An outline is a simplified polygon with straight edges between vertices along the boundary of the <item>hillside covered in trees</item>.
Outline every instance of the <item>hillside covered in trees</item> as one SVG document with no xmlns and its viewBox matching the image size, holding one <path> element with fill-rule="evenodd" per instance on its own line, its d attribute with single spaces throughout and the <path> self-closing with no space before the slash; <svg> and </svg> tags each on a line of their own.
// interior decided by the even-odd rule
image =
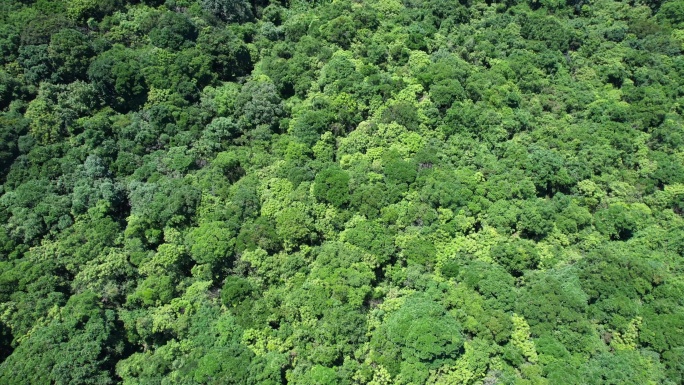
<svg viewBox="0 0 684 385">
<path fill-rule="evenodd" d="M 682 384 L 684 377 L 684 0 L 539 0 L 335 0 L 331 1 L 197 0 L 1 0 L 0 13 L 0 384 L 249 385 L 531 384 Z"/>
</svg>

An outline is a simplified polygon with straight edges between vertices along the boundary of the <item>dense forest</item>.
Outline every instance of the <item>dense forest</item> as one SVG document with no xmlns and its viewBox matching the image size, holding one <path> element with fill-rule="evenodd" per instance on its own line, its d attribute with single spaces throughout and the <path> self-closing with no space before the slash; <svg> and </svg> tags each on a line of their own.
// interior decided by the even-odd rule
<svg viewBox="0 0 684 385">
<path fill-rule="evenodd" d="M 331 0 L 1 0 L 0 13 L 0 384 L 250 385 L 535 384 L 682 384 L 684 378 L 684 0 Z"/>
</svg>

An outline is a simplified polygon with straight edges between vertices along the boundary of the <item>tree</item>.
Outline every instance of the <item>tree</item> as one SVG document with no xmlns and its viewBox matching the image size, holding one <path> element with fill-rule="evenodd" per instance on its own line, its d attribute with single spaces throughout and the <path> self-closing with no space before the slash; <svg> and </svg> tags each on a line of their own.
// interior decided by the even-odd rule
<svg viewBox="0 0 684 385">
<path fill-rule="evenodd" d="M 306 206 L 299 202 L 296 202 L 279 212 L 276 217 L 276 231 L 278 235 L 284 242 L 285 247 L 291 249 L 299 245 L 317 238 L 317 234 L 313 232 L 314 220 L 307 211 Z"/>
<path fill-rule="evenodd" d="M 51 77 L 54 81 L 61 83 L 69 83 L 75 80 L 87 80 L 87 70 L 92 58 L 94 54 L 91 44 L 87 36 L 76 30 L 72 29 L 63 29 L 51 36 L 48 50 L 51 66 L 55 69 Z"/>
<path fill-rule="evenodd" d="M 66 10 L 69 17 L 77 21 L 85 21 L 91 18 L 100 18 L 114 11 L 117 7 L 121 5 L 121 0 L 105 0 L 101 2 L 92 0 L 68 0 L 66 3 Z"/>
<path fill-rule="evenodd" d="M 309 146 L 313 146 L 321 137 L 321 135 L 329 129 L 332 119 L 332 117 L 326 111 L 307 111 L 293 120 L 289 132 L 291 135 L 299 141 Z"/>
<path fill-rule="evenodd" d="M 329 203 L 337 207 L 341 207 L 349 202 L 349 177 L 347 173 L 335 166 L 332 166 L 325 169 L 316 175 L 313 191 L 313 194 L 318 200 Z"/>
<path fill-rule="evenodd" d="M 370 356 L 373 361 L 387 368 L 390 373 L 395 376 L 399 374 L 413 376 L 419 374 L 410 372 L 416 370 L 426 373 L 430 368 L 435 369 L 445 364 L 454 363 L 458 357 L 463 346 L 463 339 L 458 322 L 439 304 L 420 295 L 416 295 L 406 298 L 404 303 L 395 311 L 388 314 L 373 336 L 370 345 L 372 350 Z"/>
<path fill-rule="evenodd" d="M 561 154 L 556 151 L 542 148 L 533 148 L 529 156 L 529 166 L 527 170 L 530 177 L 534 182 L 539 194 L 548 195 L 552 195 L 556 192 L 565 190 L 571 184 L 571 180 L 567 170 L 564 166 L 564 160 Z"/>
<path fill-rule="evenodd" d="M 267 217 L 260 217 L 252 221 L 248 221 L 241 226 L 240 231 L 236 239 L 236 249 L 239 253 L 245 250 L 252 250 L 259 248 L 271 252 L 275 252 L 279 250 L 282 244 L 282 241 L 277 234 L 274 224 Z"/>
<path fill-rule="evenodd" d="M 166 12 L 161 15 L 154 28 L 149 33 L 150 40 L 153 45 L 160 48 L 165 48 L 173 50 L 178 50 L 191 46 L 193 42 L 197 39 L 198 33 L 196 27 L 185 15 L 174 12 Z"/>
<path fill-rule="evenodd" d="M 53 69 L 50 60 L 47 44 L 41 44 L 39 45 L 32 45 L 22 46 L 19 50 L 19 56 L 17 61 L 24 71 L 24 75 L 27 81 L 31 84 L 37 85 L 42 81 L 48 80 Z"/>
<path fill-rule="evenodd" d="M 231 22 L 242 22 L 252 18 L 252 9 L 250 4 L 244 0 L 202 0 L 201 4 L 204 10 L 216 17 L 224 21 Z"/>
<path fill-rule="evenodd" d="M 0 63 L 5 64 L 14 61 L 16 58 L 20 40 L 20 29 L 15 26 L 6 24 L 3 23 L 0 27 L 0 59 Z"/>
<path fill-rule="evenodd" d="M 248 280 L 241 277 L 232 276 L 228 276 L 225 281 L 221 291 L 221 299 L 224 305 L 228 306 L 232 306 L 242 301 L 251 295 L 253 289 L 251 284 Z"/>
<path fill-rule="evenodd" d="M 370 221 L 362 220 L 355 223 L 340 234 L 341 239 L 369 252 L 375 257 L 374 260 L 380 265 L 387 263 L 394 255 L 396 248 L 393 240 L 392 233 L 376 221 Z"/>
<path fill-rule="evenodd" d="M 663 3 L 658 12 L 658 16 L 664 19 L 669 21 L 673 26 L 677 27 L 684 23 L 684 6 L 681 1 L 668 1 Z"/>
<path fill-rule="evenodd" d="M 18 139 L 27 133 L 29 125 L 29 120 L 17 112 L 5 113 L 0 115 L 0 167 L 3 171 L 0 174 L 4 181 L 4 176 L 13 162 L 19 154 Z"/>
<path fill-rule="evenodd" d="M 108 250 L 102 252 L 97 258 L 86 263 L 72 281 L 72 287 L 76 293 L 89 291 L 94 293 L 101 297 L 103 301 L 110 302 L 121 303 L 122 299 L 129 290 L 135 280 L 136 273 L 133 267 L 128 260 L 128 255 L 120 251 L 114 250 Z"/>
<path fill-rule="evenodd" d="M 252 61 L 251 54 L 244 42 L 242 41 L 228 29 L 216 28 L 205 28 L 200 31 L 197 41 L 197 48 L 206 53 L 211 57 L 212 69 L 214 73 L 218 74 L 219 79 L 224 80 L 232 80 L 240 76 L 244 76 L 248 74 L 252 71 Z"/>
<path fill-rule="evenodd" d="M 383 170 L 388 182 L 393 183 L 405 183 L 409 185 L 414 181 L 417 175 L 416 165 L 411 162 L 407 162 L 401 159 L 392 159 L 386 163 Z"/>
<path fill-rule="evenodd" d="M 189 232 L 186 240 L 192 257 L 197 263 L 207 263 L 217 267 L 221 266 L 226 267 L 230 265 L 235 243 L 235 235 L 229 227 L 223 222 L 209 222 L 201 224 L 199 227 L 193 229 Z"/>
<path fill-rule="evenodd" d="M 493 259 L 500 264 L 514 276 L 521 276 L 527 270 L 536 268 L 539 262 L 539 256 L 534 246 L 533 242 L 517 238 L 515 239 L 499 243 L 491 248 L 490 253 Z"/>
<path fill-rule="evenodd" d="M 684 376 L 684 106 L 683 1 L 541 0 L 470 1 L 421 0 L 327 1 L 203 0 L 0 0 L 0 384 L 243 384 L 247 385 L 330 384 L 680 384 Z"/>
<path fill-rule="evenodd" d="M 114 311 L 102 309 L 97 296 L 89 291 L 82 294 L 72 296 L 64 308 L 44 326 L 38 326 L 26 341 L 18 346 L 11 356 L 0 365 L 0 379 L 7 384 L 18 384 L 27 382 L 36 383 L 47 382 L 69 384 L 108 384 L 113 383 L 110 371 L 113 362 L 122 352 L 123 345 L 117 338 L 117 330 Z"/>
<path fill-rule="evenodd" d="M 583 378 L 590 384 L 637 384 L 650 381 L 657 382 L 662 380 L 662 372 L 660 368 L 660 364 L 646 356 L 641 355 L 638 351 L 623 350 L 612 353 L 601 353 L 592 358 L 584 367 L 582 371 Z"/>
<path fill-rule="evenodd" d="M 126 233 L 139 238 L 153 244 L 160 243 L 161 230 L 168 225 L 187 223 L 190 216 L 194 214 L 200 198 L 200 192 L 188 183 L 181 179 L 166 178 L 158 180 L 158 183 L 145 183 L 135 182 L 130 185 L 129 203 L 132 215 L 129 219 Z"/>
<path fill-rule="evenodd" d="M 596 215 L 596 227 L 603 233 L 609 236 L 613 239 L 626 240 L 632 237 L 635 232 L 645 224 L 650 214 L 650 208 L 639 204 L 629 205 L 622 203 L 616 203 L 603 210 L 599 211 Z"/>
<path fill-rule="evenodd" d="M 101 54 L 93 61 L 88 70 L 88 76 L 91 82 L 112 107 L 120 111 L 135 109 L 144 104 L 147 97 L 147 87 L 143 73 L 141 63 L 134 51 L 127 49 L 122 46 L 115 46 L 114 48 Z"/>
<path fill-rule="evenodd" d="M 241 91 L 236 100 L 236 106 L 239 112 L 237 117 L 239 124 L 245 131 L 252 130 L 261 126 L 270 131 L 278 128 L 278 121 L 284 112 L 281 99 L 276 90 L 272 82 L 265 80 L 252 80 L 244 84 Z"/>
</svg>

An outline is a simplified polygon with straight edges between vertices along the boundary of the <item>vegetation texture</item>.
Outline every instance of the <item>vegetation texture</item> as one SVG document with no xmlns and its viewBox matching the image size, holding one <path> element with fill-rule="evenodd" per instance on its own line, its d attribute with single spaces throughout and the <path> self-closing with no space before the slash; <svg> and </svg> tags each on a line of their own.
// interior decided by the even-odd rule
<svg viewBox="0 0 684 385">
<path fill-rule="evenodd" d="M 0 13 L 0 384 L 248 385 L 535 384 L 683 384 L 684 373 L 684 0 L 459 0 L 291 0 L 1 0 Z"/>
</svg>

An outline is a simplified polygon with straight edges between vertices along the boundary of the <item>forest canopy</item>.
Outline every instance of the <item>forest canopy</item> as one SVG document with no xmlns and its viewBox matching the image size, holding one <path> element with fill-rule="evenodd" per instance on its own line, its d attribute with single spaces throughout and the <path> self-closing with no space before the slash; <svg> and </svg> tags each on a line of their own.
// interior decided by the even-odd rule
<svg viewBox="0 0 684 385">
<path fill-rule="evenodd" d="M 0 2 L 0 384 L 244 385 L 542 384 L 682 384 L 684 373 L 684 0 L 484 0 L 5 0 Z"/>
</svg>

